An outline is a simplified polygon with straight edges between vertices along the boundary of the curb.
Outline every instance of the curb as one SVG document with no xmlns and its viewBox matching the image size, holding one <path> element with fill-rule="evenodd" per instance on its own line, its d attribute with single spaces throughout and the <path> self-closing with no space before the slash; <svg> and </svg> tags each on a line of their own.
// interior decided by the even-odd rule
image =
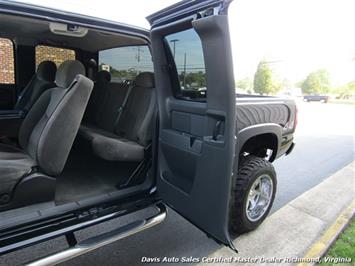
<svg viewBox="0 0 355 266">
<path fill-rule="evenodd" d="M 324 256 L 331 246 L 336 240 L 350 222 L 355 213 L 355 200 L 353 200 L 351 204 L 345 209 L 341 213 L 334 222 L 325 232 L 309 249 L 303 257 L 304 261 L 307 261 L 307 259 L 316 258 L 320 258 Z M 300 263 L 296 266 L 306 266 L 315 265 L 315 263 Z"/>
</svg>

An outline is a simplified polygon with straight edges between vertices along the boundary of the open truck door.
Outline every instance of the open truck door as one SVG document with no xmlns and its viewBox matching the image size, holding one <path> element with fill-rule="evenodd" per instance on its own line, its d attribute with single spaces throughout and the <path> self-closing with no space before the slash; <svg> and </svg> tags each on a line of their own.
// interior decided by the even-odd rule
<svg viewBox="0 0 355 266">
<path fill-rule="evenodd" d="M 156 81 L 156 85 L 159 113 L 159 137 L 157 151 L 157 190 L 164 202 L 211 237 L 235 250 L 229 232 L 229 218 L 232 180 L 237 168 L 237 161 L 235 157 L 236 110 L 235 87 L 227 12 L 230 1 L 218 0 L 198 1 L 183 1 L 154 14 L 147 18 L 151 25 L 151 37 Z"/>
</svg>

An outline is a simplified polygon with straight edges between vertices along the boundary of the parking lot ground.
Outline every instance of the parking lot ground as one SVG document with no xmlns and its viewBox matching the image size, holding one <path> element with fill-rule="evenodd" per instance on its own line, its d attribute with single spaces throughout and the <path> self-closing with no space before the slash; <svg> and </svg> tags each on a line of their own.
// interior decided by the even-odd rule
<svg viewBox="0 0 355 266">
<path fill-rule="evenodd" d="M 237 255 L 228 248 L 224 247 L 209 255 L 210 258 L 217 258 L 221 257 L 225 258 L 232 257 L 236 264 L 240 263 L 246 265 L 274 265 L 278 264 L 287 265 L 293 265 L 297 262 L 296 258 L 303 258 L 312 247 L 334 222 L 342 211 L 348 208 L 353 201 L 355 188 L 355 161 L 336 173 L 321 183 L 295 199 L 271 215 L 257 230 L 241 236 L 233 242 L 239 251 Z M 230 265 L 230 263 L 222 264 L 201 263 L 200 265 Z M 254 257 L 256 261 L 244 263 Z M 349 215 L 348 220 L 353 216 Z M 318 256 L 324 255 L 317 253 Z"/>
</svg>

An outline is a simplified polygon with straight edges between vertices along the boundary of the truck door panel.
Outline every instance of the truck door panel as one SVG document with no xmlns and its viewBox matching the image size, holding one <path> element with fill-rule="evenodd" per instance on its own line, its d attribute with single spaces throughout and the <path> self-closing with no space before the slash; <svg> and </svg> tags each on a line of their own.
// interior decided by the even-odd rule
<svg viewBox="0 0 355 266">
<path fill-rule="evenodd" d="M 225 1 L 184 1 L 173 6 L 173 14 L 177 19 L 172 19 L 169 9 L 148 18 L 153 26 L 151 34 L 159 112 L 159 135 L 157 163 L 157 185 L 158 193 L 167 204 L 207 234 L 219 242 L 233 247 L 228 231 L 229 203 L 231 192 L 231 181 L 235 166 L 235 131 L 236 127 L 235 110 L 235 95 L 233 70 L 228 25 L 228 18 L 225 14 Z M 189 75 L 198 77 L 198 70 L 194 70 L 197 61 L 192 59 L 197 54 L 192 54 L 192 46 L 188 48 L 183 40 L 192 40 L 190 34 L 192 29 L 197 34 L 201 46 L 205 68 L 206 90 L 202 88 L 204 83 L 194 91 L 190 89 L 201 80 L 197 79 L 189 85 L 187 81 Z M 207 3 L 206 10 L 201 7 L 202 3 Z M 182 33 L 175 34 L 173 39 L 168 37 L 175 33 Z"/>
</svg>

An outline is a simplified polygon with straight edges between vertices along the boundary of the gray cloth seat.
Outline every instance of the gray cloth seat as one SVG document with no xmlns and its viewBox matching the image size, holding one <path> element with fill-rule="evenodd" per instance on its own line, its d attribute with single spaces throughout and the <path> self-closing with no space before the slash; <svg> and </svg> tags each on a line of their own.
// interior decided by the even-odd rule
<svg viewBox="0 0 355 266">
<path fill-rule="evenodd" d="M 31 172 L 33 168 L 36 164 L 31 157 L 26 154 L 19 148 L 10 145 L 0 144 L 0 183 L 1 181 L 0 190 L 0 195 L 6 194 L 13 189 L 17 182 L 19 177 L 23 176 Z"/>
<path fill-rule="evenodd" d="M 4 195 L 11 195 L 20 180 L 34 171 L 53 177 L 59 175 L 63 169 L 76 135 L 94 84 L 84 76 L 85 68 L 79 61 L 73 60 L 62 63 L 57 72 L 55 82 L 57 87 L 47 90 L 42 94 L 29 111 L 22 124 L 19 133 L 19 146 L 0 144 L 0 198 Z"/>
<path fill-rule="evenodd" d="M 36 102 L 43 92 L 50 88 L 56 87 L 54 82 L 56 74 L 57 68 L 54 62 L 50 61 L 43 61 L 38 65 L 36 73 L 32 78 L 27 85 L 23 90 L 19 96 L 15 105 L 15 109 L 24 111 L 28 112 L 35 102 Z"/>
<path fill-rule="evenodd" d="M 83 123 L 92 124 L 96 124 L 99 119 L 104 107 L 104 103 L 109 95 L 111 76 L 109 72 L 105 71 L 99 71 L 96 75 L 96 79 L 93 90 L 83 117 Z"/>
<path fill-rule="evenodd" d="M 97 123 L 85 124 L 80 127 L 80 136 L 88 142 L 91 147 L 94 154 L 105 160 L 114 161 L 140 161 L 144 159 L 145 149 L 152 139 L 152 126 L 156 105 L 154 87 L 154 77 L 153 73 L 147 72 L 143 72 L 137 76 L 133 83 L 133 85 L 127 99 L 126 104 L 119 115 L 120 105 L 113 108 L 111 104 L 104 102 L 105 108 L 111 109 L 110 118 L 106 120 L 110 122 L 105 124 L 101 121 L 101 126 Z M 103 121 L 106 118 L 101 115 Z M 97 106 L 98 111 L 101 106 Z"/>
<path fill-rule="evenodd" d="M 144 146 L 137 143 L 121 137 L 111 132 L 104 130 L 91 126 L 81 126 L 82 133 L 82 137 L 86 139 L 90 143 L 93 153 L 103 159 L 110 161 L 139 161 L 143 159 L 144 155 Z"/>
<path fill-rule="evenodd" d="M 107 71 L 99 71 L 96 76 L 97 77 L 96 81 L 94 85 L 93 91 L 83 118 L 83 125 L 89 125 L 94 128 L 98 128 L 106 130 L 112 132 L 117 115 L 117 111 L 122 104 L 124 100 L 128 88 L 127 84 L 114 83 L 110 83 L 111 78 L 111 74 Z M 80 129 L 78 134 L 81 134 L 82 129 Z"/>
</svg>

